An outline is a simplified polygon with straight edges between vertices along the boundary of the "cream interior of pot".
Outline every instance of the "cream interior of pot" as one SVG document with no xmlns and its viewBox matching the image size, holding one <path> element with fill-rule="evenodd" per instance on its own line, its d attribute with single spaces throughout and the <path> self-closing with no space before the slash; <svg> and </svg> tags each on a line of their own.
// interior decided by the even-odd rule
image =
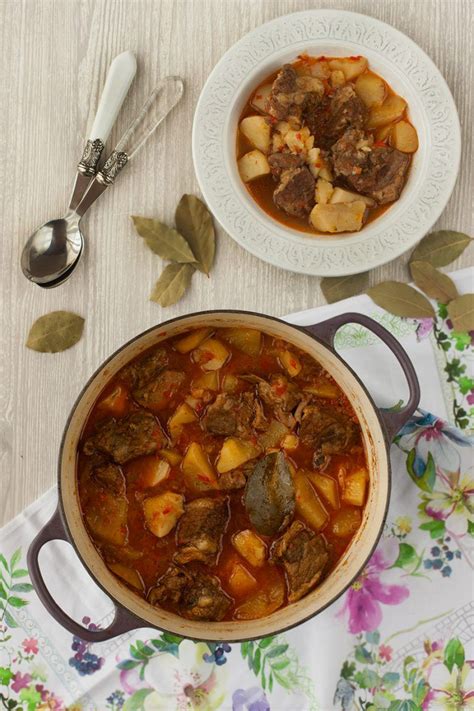
<svg viewBox="0 0 474 711">
<path fill-rule="evenodd" d="M 150 330 L 133 340 L 113 355 L 91 380 L 76 404 L 66 429 L 60 457 L 60 481 L 62 505 L 72 539 L 83 562 L 102 587 L 120 604 L 153 626 L 184 636 L 216 641 L 221 640 L 234 641 L 252 637 L 262 637 L 295 625 L 317 613 L 337 598 L 359 572 L 370 555 L 383 524 L 389 491 L 389 462 L 383 434 L 378 418 L 369 397 L 345 364 L 327 348 L 308 335 L 285 323 L 264 316 L 235 312 L 215 312 L 186 316 Z M 231 326 L 252 327 L 286 340 L 315 357 L 336 381 L 349 398 L 361 425 L 369 469 L 371 483 L 362 523 L 351 544 L 329 576 L 313 591 L 300 600 L 264 618 L 248 621 L 205 622 L 187 620 L 167 611 L 154 607 L 132 592 L 111 573 L 96 550 L 86 530 L 80 511 L 76 480 L 76 450 L 84 423 L 96 399 L 106 384 L 118 370 L 143 351 L 167 338 L 176 336 L 186 330 L 203 326 Z"/>
</svg>

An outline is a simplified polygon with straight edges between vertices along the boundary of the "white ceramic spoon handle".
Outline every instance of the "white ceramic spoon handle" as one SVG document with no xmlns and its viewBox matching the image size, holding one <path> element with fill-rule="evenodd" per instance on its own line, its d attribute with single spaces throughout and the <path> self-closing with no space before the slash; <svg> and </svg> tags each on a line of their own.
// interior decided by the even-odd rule
<svg viewBox="0 0 474 711">
<path fill-rule="evenodd" d="M 74 211 L 81 201 L 87 189 L 92 178 L 96 175 L 98 165 L 104 146 L 133 80 L 137 69 L 136 58 L 132 52 L 126 51 L 115 57 L 110 66 L 92 127 L 81 158 L 77 167 L 77 174 L 69 205 L 69 210 Z"/>
<path fill-rule="evenodd" d="M 137 65 L 135 55 L 130 51 L 126 51 L 115 57 L 110 66 L 92 127 L 89 136 L 89 140 L 93 140 L 99 139 L 105 144 L 133 80 L 136 73 Z"/>
</svg>

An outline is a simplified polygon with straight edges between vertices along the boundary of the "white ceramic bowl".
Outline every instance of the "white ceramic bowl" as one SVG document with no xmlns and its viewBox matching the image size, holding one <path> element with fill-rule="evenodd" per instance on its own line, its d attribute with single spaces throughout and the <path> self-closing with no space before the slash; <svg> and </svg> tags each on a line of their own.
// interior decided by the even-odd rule
<svg viewBox="0 0 474 711">
<path fill-rule="evenodd" d="M 392 260 L 415 245 L 427 232 L 440 215 L 450 197 L 458 172 L 461 146 L 459 120 L 453 99 L 445 80 L 427 55 L 410 39 L 385 23 L 357 13 L 334 10 L 310 10 L 278 18 L 252 31 L 233 46 L 220 60 L 210 75 L 203 89 L 195 112 L 192 139 L 195 170 L 205 200 L 220 224 L 241 246 L 265 261 L 291 271 L 322 276 L 346 275 L 367 270 Z M 302 51 L 312 55 L 340 56 L 363 55 L 368 59 L 370 68 L 380 75 L 408 102 L 410 119 L 417 129 L 420 145 L 414 156 L 407 183 L 399 200 L 358 233 L 330 236 L 310 235 L 282 225 L 261 209 L 248 193 L 238 174 L 236 162 L 236 135 L 238 119 L 251 91 L 266 77 L 286 62 L 292 62 Z"/>
</svg>

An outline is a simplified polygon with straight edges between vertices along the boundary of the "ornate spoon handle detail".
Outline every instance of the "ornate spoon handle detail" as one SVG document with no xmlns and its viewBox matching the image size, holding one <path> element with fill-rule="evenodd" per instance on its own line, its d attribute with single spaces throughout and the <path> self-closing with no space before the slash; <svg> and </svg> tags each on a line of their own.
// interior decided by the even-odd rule
<svg viewBox="0 0 474 711">
<path fill-rule="evenodd" d="M 82 200 L 75 211 L 81 218 L 84 214 L 109 185 L 113 184 L 116 178 L 128 162 L 142 147 L 181 99 L 184 91 L 184 84 L 182 78 L 175 76 L 164 78 L 151 93 L 137 117 L 128 128 L 90 185 Z"/>
<path fill-rule="evenodd" d="M 96 174 L 99 161 L 105 144 L 133 80 L 137 69 L 136 59 L 132 52 L 126 51 L 117 56 L 111 64 L 107 76 L 90 134 L 77 167 L 77 174 L 68 210 L 74 211 L 81 201 L 92 179 Z"/>
</svg>

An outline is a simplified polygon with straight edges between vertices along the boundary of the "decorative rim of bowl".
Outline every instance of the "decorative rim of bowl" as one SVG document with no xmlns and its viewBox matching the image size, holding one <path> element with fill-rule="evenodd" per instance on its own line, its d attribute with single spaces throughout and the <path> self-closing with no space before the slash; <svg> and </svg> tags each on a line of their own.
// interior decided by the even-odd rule
<svg viewBox="0 0 474 711">
<path fill-rule="evenodd" d="M 246 250 L 268 263 L 290 271 L 319 276 L 343 276 L 371 269 L 393 260 L 415 245 L 427 233 L 445 208 L 454 187 L 459 169 L 461 146 L 460 124 L 455 103 L 446 81 L 432 61 L 416 43 L 401 32 L 383 22 L 362 14 L 337 10 L 308 10 L 279 17 L 249 32 L 225 53 L 209 75 L 196 105 L 192 133 L 192 146 L 195 171 L 204 198 L 216 218 L 229 235 Z M 307 45 L 347 46 L 352 55 L 356 52 L 381 59 L 400 83 L 416 96 L 418 109 L 424 120 L 423 150 L 418 167 L 413 167 L 401 198 L 383 214 L 358 233 L 342 236 L 312 236 L 283 226 L 260 209 L 247 192 L 238 175 L 235 160 L 229 160 L 228 144 L 232 110 L 242 95 L 242 86 L 285 51 L 296 58 Z"/>
</svg>

